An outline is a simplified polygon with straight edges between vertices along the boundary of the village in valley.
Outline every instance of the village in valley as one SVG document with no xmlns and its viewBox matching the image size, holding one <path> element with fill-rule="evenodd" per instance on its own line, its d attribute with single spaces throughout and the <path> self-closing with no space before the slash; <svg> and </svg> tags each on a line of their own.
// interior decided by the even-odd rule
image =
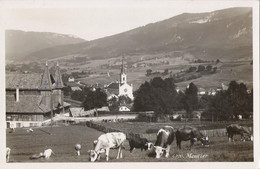
<svg viewBox="0 0 260 169">
<path fill-rule="evenodd" d="M 183 14 L 172 18 L 172 24 L 170 19 L 151 24 L 123 33 L 91 41 L 86 41 L 65 35 L 37 32 L 27 32 L 11 30 L 6 30 L 7 47 L 5 83 L 6 99 L 6 160 L 11 163 L 24 162 L 125 162 L 254 162 L 253 145 L 253 69 L 252 46 L 252 8 L 230 8 L 209 13 L 195 14 Z M 40 36 L 35 39 L 45 38 L 49 40 L 55 36 L 62 39 L 57 46 L 47 46 L 41 49 L 38 44 L 37 50 L 25 54 L 19 59 L 15 52 L 10 52 L 16 41 L 11 39 L 16 36 L 25 38 Z M 209 30 L 217 25 L 226 24 L 218 29 L 228 29 L 225 35 L 218 37 L 220 41 L 227 42 L 225 48 L 220 51 L 222 43 L 217 43 L 204 36 L 210 33 L 202 32 L 195 37 L 191 37 L 187 24 L 194 29 L 199 30 L 203 29 Z M 164 26 L 174 29 L 170 34 L 172 39 L 163 33 L 169 31 Z M 62 41 L 69 41 L 74 42 L 66 44 Z M 242 24 L 247 28 L 238 27 Z M 158 35 L 152 35 L 158 31 Z M 129 39 L 135 41 L 133 44 Z"/>
</svg>

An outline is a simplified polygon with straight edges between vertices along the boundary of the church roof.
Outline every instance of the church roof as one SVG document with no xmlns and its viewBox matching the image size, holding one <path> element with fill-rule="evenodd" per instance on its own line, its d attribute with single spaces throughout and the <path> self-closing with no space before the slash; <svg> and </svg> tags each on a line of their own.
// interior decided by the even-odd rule
<svg viewBox="0 0 260 169">
<path fill-rule="evenodd" d="M 56 68 L 55 76 L 53 77 L 50 73 L 48 67 L 48 65 L 46 65 L 43 74 L 37 73 L 6 73 L 5 78 L 6 76 L 6 89 L 12 90 L 17 88 L 18 85 L 19 89 L 30 90 L 36 90 L 40 89 L 45 90 L 50 90 L 54 88 L 60 88 L 64 87 L 61 76 L 60 71 L 58 65 Z"/>
<path fill-rule="evenodd" d="M 117 82 L 113 82 L 109 84 L 106 88 L 107 89 L 115 89 L 119 90 L 119 83 Z"/>
</svg>

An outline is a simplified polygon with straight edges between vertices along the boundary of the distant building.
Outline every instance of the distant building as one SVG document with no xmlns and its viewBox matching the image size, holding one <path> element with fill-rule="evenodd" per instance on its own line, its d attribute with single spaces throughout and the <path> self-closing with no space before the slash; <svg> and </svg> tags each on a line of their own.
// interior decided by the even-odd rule
<svg viewBox="0 0 260 169">
<path fill-rule="evenodd" d="M 201 96 L 206 94 L 206 90 L 203 88 L 198 88 L 198 95 Z"/>
<path fill-rule="evenodd" d="M 121 104 L 119 107 L 119 111 L 121 112 L 126 111 L 130 111 L 131 107 L 131 105 L 127 104 L 123 103 L 125 104 Z"/>
<path fill-rule="evenodd" d="M 120 75 L 120 81 L 113 82 L 107 85 L 105 88 L 106 94 L 107 92 L 108 99 L 109 101 L 112 97 L 116 97 L 118 98 L 120 96 L 127 96 L 132 100 L 134 99 L 133 94 L 133 87 L 132 83 L 130 86 L 127 82 L 127 75 L 124 67 L 123 60 L 122 61 L 122 65 Z"/>
<path fill-rule="evenodd" d="M 53 77 L 49 72 L 47 61 L 43 74 L 29 73 L 25 74 L 9 73 L 6 74 L 6 118 L 7 128 L 16 128 L 34 126 L 41 126 L 43 121 L 48 120 L 57 114 L 66 113 L 71 105 L 63 101 L 63 87 L 64 87 L 61 76 L 59 65 L 57 63 L 56 70 Z"/>
<path fill-rule="evenodd" d="M 68 82 L 74 82 L 75 80 L 75 78 L 73 77 L 69 77 L 68 80 Z"/>
</svg>

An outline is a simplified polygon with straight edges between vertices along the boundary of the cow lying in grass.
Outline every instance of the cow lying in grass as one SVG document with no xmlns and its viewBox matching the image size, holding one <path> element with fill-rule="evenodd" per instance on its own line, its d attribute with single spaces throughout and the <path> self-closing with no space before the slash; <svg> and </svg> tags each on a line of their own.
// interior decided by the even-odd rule
<svg viewBox="0 0 260 169">
<path fill-rule="evenodd" d="M 126 139 L 126 135 L 124 133 L 120 132 L 114 132 L 110 133 L 102 134 L 98 139 L 95 145 L 95 146 L 94 150 L 91 150 L 89 151 L 90 155 L 90 161 L 93 162 L 100 159 L 100 155 L 105 152 L 106 154 L 106 159 L 108 162 L 109 158 L 109 152 L 111 148 L 114 149 L 118 149 L 117 160 L 119 157 L 122 158 L 122 146 Z"/>
</svg>

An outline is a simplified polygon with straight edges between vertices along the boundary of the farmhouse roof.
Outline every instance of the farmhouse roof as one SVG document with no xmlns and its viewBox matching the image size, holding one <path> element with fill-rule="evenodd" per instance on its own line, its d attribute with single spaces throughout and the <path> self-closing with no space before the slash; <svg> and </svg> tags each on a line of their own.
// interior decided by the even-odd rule
<svg viewBox="0 0 260 169">
<path fill-rule="evenodd" d="M 31 74 L 25 74 L 19 73 L 21 74 L 16 74 L 10 73 L 12 74 L 6 74 L 6 89 L 15 89 L 17 86 L 18 84 L 20 90 L 21 89 L 38 89 L 40 86 L 42 75 L 40 74 L 35 73 Z"/>
<path fill-rule="evenodd" d="M 43 113 L 50 112 L 51 110 L 50 108 L 41 103 L 42 99 L 42 96 L 38 95 L 20 95 L 19 100 L 17 103 L 14 95 L 6 95 L 6 112 L 9 113 Z"/>
<path fill-rule="evenodd" d="M 19 97 L 19 101 L 17 102 L 15 98 L 15 95 L 6 95 L 6 112 L 9 113 L 46 113 L 51 111 L 50 107 L 47 106 L 42 103 L 42 101 L 43 97 L 40 95 L 20 95 Z M 52 109 L 54 110 L 58 108 L 62 108 L 61 104 L 59 102 L 57 105 L 53 105 L 54 108 Z M 63 102 L 63 106 L 65 107 L 69 107 L 70 105 L 69 103 Z"/>
</svg>

